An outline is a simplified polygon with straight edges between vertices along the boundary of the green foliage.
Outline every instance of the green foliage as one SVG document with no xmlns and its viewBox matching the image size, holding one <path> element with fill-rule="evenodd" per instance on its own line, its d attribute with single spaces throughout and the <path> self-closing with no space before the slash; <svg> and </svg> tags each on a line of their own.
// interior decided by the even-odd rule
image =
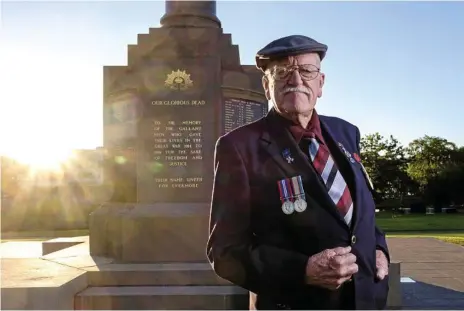
<svg viewBox="0 0 464 311">
<path fill-rule="evenodd" d="M 371 178 L 380 200 L 396 198 L 406 195 L 413 191 L 414 185 L 406 172 L 407 164 L 408 164 L 404 149 L 397 139 L 392 136 L 385 138 L 377 132 L 363 137 L 360 144 L 363 163 Z"/>
<path fill-rule="evenodd" d="M 407 147 L 403 147 L 393 136 L 386 138 L 378 133 L 365 135 L 361 140 L 361 148 L 363 163 L 372 179 L 377 193 L 377 202 L 388 200 L 397 199 L 402 206 L 404 196 L 419 196 L 429 205 L 439 206 L 464 203 L 464 147 L 459 148 L 453 143 L 443 138 L 430 136 L 425 136 L 412 141 Z"/>
<path fill-rule="evenodd" d="M 411 178 L 422 186 L 427 185 L 431 178 L 435 178 L 438 174 L 450 164 L 452 163 L 453 155 L 458 149 L 454 143 L 449 142 L 445 139 L 437 137 L 425 136 L 411 142 L 408 147 L 407 150 L 410 160 L 407 171 Z"/>
<path fill-rule="evenodd" d="M 464 203 L 464 163 L 449 163 L 448 165 L 444 166 L 442 170 L 437 172 L 435 175 L 427 179 L 424 191 L 424 197 L 426 201 L 433 205 L 446 205 Z"/>
</svg>

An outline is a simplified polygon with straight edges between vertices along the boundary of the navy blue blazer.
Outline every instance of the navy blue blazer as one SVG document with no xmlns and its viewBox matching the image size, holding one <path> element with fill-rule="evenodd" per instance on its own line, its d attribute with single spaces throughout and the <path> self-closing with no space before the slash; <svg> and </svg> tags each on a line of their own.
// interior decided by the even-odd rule
<svg viewBox="0 0 464 311">
<path fill-rule="evenodd" d="M 343 148 L 351 155 L 359 153 L 360 133 L 357 127 L 339 118 L 319 116 L 323 135 L 332 155 L 348 185 L 354 202 L 352 225 L 348 226 L 337 210 L 319 176 L 289 131 L 282 125 L 276 112 L 272 108 L 267 116 L 253 123 L 236 129 L 219 138 L 216 145 L 214 164 L 215 173 L 210 216 L 210 233 L 207 245 L 207 256 L 216 274 L 221 277 L 250 291 L 250 309 L 385 309 L 388 292 L 388 276 L 382 281 L 376 281 L 376 249 L 383 250 L 389 260 L 389 254 L 385 236 L 375 225 L 375 206 L 371 189 L 360 163 L 350 161 Z M 333 291 L 305 284 L 305 274 L 307 261 L 310 256 L 329 248 L 334 248 L 340 246 L 351 246 L 359 268 L 352 281 Z M 301 176 L 308 206 L 304 212 L 295 212 L 289 215 L 282 212 L 277 181 L 295 176 Z M 294 161 L 286 161 L 285 156 L 289 153 Z"/>
</svg>

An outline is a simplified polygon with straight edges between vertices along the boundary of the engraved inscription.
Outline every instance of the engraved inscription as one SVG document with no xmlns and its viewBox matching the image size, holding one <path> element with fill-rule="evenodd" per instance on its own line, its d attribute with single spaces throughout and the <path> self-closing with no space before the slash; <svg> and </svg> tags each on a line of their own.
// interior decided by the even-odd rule
<svg viewBox="0 0 464 311">
<path fill-rule="evenodd" d="M 164 164 L 167 168 L 186 168 L 200 164 L 198 162 L 203 160 L 203 143 L 202 134 L 203 126 L 201 120 L 189 120 L 177 121 L 171 120 L 163 122 L 155 119 L 152 124 L 153 134 L 153 140 L 152 157 L 153 161 Z M 155 177 L 154 180 L 159 188 L 199 188 L 203 180 L 202 176 L 194 177 L 175 177 L 167 178 Z"/>
<path fill-rule="evenodd" d="M 240 99 L 226 98 L 224 104 L 224 132 L 226 133 L 236 128 L 250 123 L 257 120 L 266 115 L 267 111 L 267 105 L 262 103 L 244 100 Z"/>
<path fill-rule="evenodd" d="M 207 103 L 203 100 L 156 100 L 151 102 L 151 105 L 156 106 L 203 106 Z"/>
<path fill-rule="evenodd" d="M 154 181 L 158 184 L 158 188 L 166 189 L 169 188 L 176 188 L 180 189 L 191 188 L 199 188 L 201 184 L 203 181 L 203 177 L 186 177 L 188 178 L 180 177 L 174 177 L 172 178 L 155 178 Z"/>
</svg>

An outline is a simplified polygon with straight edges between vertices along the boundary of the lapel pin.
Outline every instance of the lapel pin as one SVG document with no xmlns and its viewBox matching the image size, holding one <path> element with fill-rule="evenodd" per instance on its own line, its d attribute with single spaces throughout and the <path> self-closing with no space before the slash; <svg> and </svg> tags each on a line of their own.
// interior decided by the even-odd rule
<svg viewBox="0 0 464 311">
<path fill-rule="evenodd" d="M 292 157 L 289 149 L 284 149 L 286 150 L 283 150 L 282 154 L 285 159 L 287 162 L 287 163 L 291 164 L 294 160 L 294 158 Z"/>
</svg>

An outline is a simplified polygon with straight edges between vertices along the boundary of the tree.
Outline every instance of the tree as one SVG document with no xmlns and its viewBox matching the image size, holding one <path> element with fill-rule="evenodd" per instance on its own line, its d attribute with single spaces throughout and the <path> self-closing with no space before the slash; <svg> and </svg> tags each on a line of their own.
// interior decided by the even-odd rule
<svg viewBox="0 0 464 311">
<path fill-rule="evenodd" d="M 456 149 L 453 153 L 451 157 L 453 163 L 460 164 L 464 164 L 464 147 L 459 147 L 461 148 Z"/>
<path fill-rule="evenodd" d="M 412 179 L 416 181 L 420 186 L 421 191 L 426 202 L 435 206 L 440 206 L 463 202 L 464 188 L 464 147 L 458 148 L 454 143 L 442 138 L 429 136 L 425 136 L 411 142 L 407 149 L 410 162 L 407 170 Z"/>
<path fill-rule="evenodd" d="M 452 163 L 453 157 L 456 157 L 458 149 L 454 143 L 450 142 L 445 139 L 426 135 L 422 138 L 416 139 L 410 143 L 407 149 L 407 154 L 410 160 L 407 170 L 410 177 L 419 184 L 422 188 L 426 186 L 431 179 L 435 178 L 445 167 Z"/>
<path fill-rule="evenodd" d="M 415 190 L 414 184 L 409 177 L 406 171 L 407 165 L 407 161 L 404 149 L 397 139 L 392 136 L 385 138 L 378 133 L 363 136 L 360 144 L 363 162 L 364 165 L 371 178 L 380 200 L 395 198 L 399 198 Z"/>
<path fill-rule="evenodd" d="M 453 163 L 446 167 L 435 176 L 430 179 L 424 188 L 424 199 L 429 203 L 435 206 L 439 206 L 457 204 L 464 204 L 464 165 Z"/>
</svg>

